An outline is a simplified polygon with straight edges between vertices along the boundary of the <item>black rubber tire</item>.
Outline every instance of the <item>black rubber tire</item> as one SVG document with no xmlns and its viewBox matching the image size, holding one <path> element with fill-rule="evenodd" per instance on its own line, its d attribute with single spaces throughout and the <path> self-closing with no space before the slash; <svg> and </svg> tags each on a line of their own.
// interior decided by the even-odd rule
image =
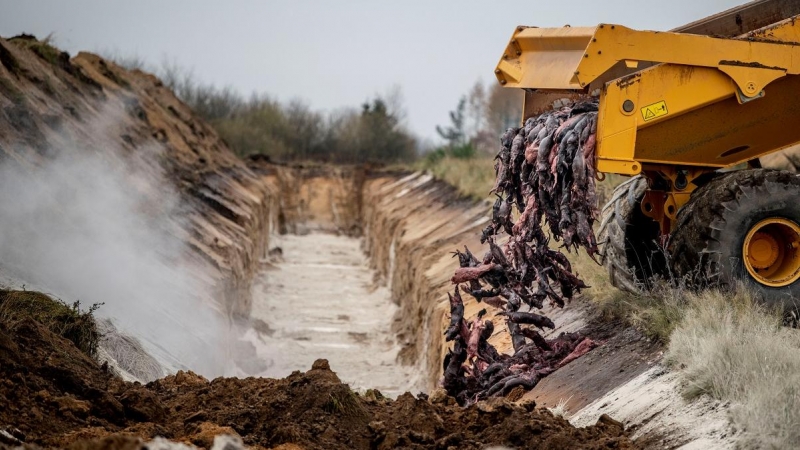
<svg viewBox="0 0 800 450">
<path fill-rule="evenodd" d="M 600 260 L 607 270 L 611 284 L 621 290 L 637 294 L 648 287 L 653 276 L 663 274 L 666 264 L 665 252 L 657 245 L 659 234 L 659 225 L 641 211 L 640 204 L 647 187 L 647 180 L 642 176 L 636 176 L 619 185 L 613 192 L 611 199 L 602 209 L 597 239 L 600 244 Z"/>
<path fill-rule="evenodd" d="M 748 169 L 721 174 L 693 192 L 690 201 L 679 211 L 675 228 L 670 238 L 669 249 L 671 269 L 675 275 L 693 285 L 731 287 L 739 280 L 752 287 L 766 304 L 796 310 L 800 293 L 800 280 L 781 288 L 770 287 L 756 281 L 744 267 L 742 256 L 743 242 L 749 230 L 760 220 L 770 217 L 780 217 L 800 223 L 800 175 L 785 171 L 762 169 Z"/>
</svg>

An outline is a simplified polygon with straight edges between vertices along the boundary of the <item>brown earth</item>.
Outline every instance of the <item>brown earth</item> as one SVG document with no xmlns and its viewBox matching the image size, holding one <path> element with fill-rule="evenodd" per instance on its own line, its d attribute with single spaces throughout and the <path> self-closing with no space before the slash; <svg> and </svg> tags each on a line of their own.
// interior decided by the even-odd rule
<svg viewBox="0 0 800 450">
<path fill-rule="evenodd" d="M 45 447 L 86 448 L 89 440 L 128 435 L 149 439 L 158 436 L 209 448 L 215 434 L 238 434 L 248 446 L 269 448 L 288 443 L 310 449 L 351 448 L 359 449 L 420 448 L 482 448 L 495 443 L 522 448 L 552 449 L 569 448 L 634 448 L 620 425 L 605 416 L 594 426 L 578 429 L 545 410 L 535 409 L 533 403 L 514 404 L 501 399 L 463 409 L 437 391 L 430 400 L 405 394 L 392 402 L 375 390 L 359 396 L 341 382 L 325 360 L 318 360 L 308 372 L 296 372 L 284 379 L 252 378 L 219 378 L 209 381 L 191 372 L 181 372 L 145 385 L 121 381 L 80 351 L 70 342 L 53 334 L 38 322 L 28 319 L 10 326 L 0 324 L 0 414 L 0 428 L 13 437 L 0 437 L 0 443 L 13 444 L 25 443 Z M 127 441 L 107 441 L 111 448 L 118 448 Z"/>
</svg>

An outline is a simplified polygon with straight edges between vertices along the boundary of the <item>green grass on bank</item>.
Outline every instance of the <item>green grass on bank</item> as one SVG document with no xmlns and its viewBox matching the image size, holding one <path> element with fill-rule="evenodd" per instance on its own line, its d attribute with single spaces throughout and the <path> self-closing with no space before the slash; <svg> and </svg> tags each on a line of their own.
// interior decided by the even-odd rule
<svg viewBox="0 0 800 450">
<path fill-rule="evenodd" d="M 413 168 L 417 170 L 424 170 L 428 171 L 438 178 L 456 187 L 463 194 L 476 199 L 484 199 L 490 196 L 489 192 L 492 188 L 495 180 L 494 161 L 493 157 L 485 156 L 477 156 L 469 158 L 460 158 L 448 155 L 438 158 L 422 158 Z M 626 177 L 612 174 L 608 174 L 596 186 L 598 200 L 601 207 L 610 196 L 614 188 L 628 178 Z"/>
<path fill-rule="evenodd" d="M 69 305 L 59 300 L 54 299 L 43 293 L 32 291 L 21 291 L 0 289 L 0 321 L 5 327 L 12 329 L 24 320 L 29 318 L 37 321 L 45 326 L 52 332 L 73 342 L 79 349 L 91 356 L 96 355 L 100 335 L 94 319 L 93 313 L 100 305 L 93 305 L 86 311 L 81 311 L 79 302 Z"/>
<path fill-rule="evenodd" d="M 424 159 L 416 165 L 416 169 L 429 171 L 437 178 L 446 182 L 457 188 L 462 194 L 478 200 L 489 198 L 489 192 L 492 188 L 495 180 L 494 160 L 490 157 L 457 158 L 452 156 L 446 156 L 436 159 Z"/>
</svg>

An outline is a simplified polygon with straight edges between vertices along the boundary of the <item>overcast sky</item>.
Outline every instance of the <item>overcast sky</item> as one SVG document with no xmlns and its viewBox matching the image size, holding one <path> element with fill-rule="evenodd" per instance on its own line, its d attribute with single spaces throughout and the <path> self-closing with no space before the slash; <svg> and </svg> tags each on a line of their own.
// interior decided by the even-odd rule
<svg viewBox="0 0 800 450">
<path fill-rule="evenodd" d="M 422 138 L 435 138 L 435 125 L 447 123 L 447 113 L 477 80 L 493 81 L 493 70 L 516 25 L 554 26 L 616 23 L 639 29 L 667 30 L 745 2 L 741 0 L 564 0 L 446 1 L 424 0 L 381 1 L 375 0 L 343 1 L 231 1 L 0 0 L 0 36 L 9 37 L 25 31 L 43 37 L 53 32 L 57 46 L 73 54 L 82 50 L 115 52 L 122 55 L 136 55 L 155 65 L 168 58 L 192 70 L 200 81 L 231 86 L 245 94 L 262 91 L 283 100 L 301 99 L 315 108 L 325 110 L 358 105 L 371 96 L 387 92 L 393 85 L 399 85 L 404 95 L 408 126 Z"/>
</svg>

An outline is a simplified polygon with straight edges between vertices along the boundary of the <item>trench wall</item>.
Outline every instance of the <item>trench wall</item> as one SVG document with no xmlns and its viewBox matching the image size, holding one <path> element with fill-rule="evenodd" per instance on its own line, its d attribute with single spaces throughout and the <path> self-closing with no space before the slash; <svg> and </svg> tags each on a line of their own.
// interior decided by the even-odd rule
<svg viewBox="0 0 800 450">
<path fill-rule="evenodd" d="M 423 173 L 416 173 L 401 177 L 379 177 L 366 180 L 363 191 L 365 247 L 374 268 L 390 285 L 393 299 L 400 307 L 394 326 L 404 348 L 399 355 L 402 363 L 416 365 L 426 376 L 425 390 L 434 387 L 440 377 L 445 348 L 442 332 L 449 307 L 447 293 L 452 291 L 451 277 L 458 264 L 453 258 L 453 251 L 467 245 L 482 255 L 482 247 L 479 241 L 480 230 L 488 223 L 488 203 L 465 199 L 458 194 L 454 188 Z M 468 317 L 477 311 L 477 304 L 465 298 L 465 313 Z"/>
</svg>

